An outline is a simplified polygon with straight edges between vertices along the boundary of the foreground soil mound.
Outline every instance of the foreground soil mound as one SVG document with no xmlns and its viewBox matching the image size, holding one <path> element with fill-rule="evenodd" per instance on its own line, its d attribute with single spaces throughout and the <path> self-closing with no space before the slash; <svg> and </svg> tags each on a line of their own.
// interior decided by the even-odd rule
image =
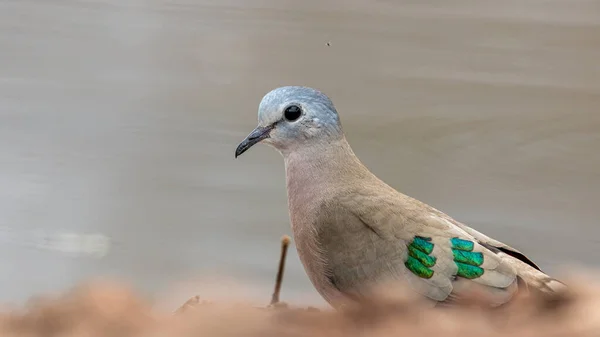
<svg viewBox="0 0 600 337">
<path fill-rule="evenodd" d="M 329 336 L 462 336 L 509 336 L 513 337 L 538 336 L 600 336 L 600 284 L 581 280 L 569 283 L 569 291 L 552 297 L 531 294 L 519 296 L 511 305 L 494 309 L 484 309 L 478 303 L 478 295 L 474 294 L 468 306 L 460 308 L 429 309 L 418 300 L 407 295 L 387 295 L 384 289 L 367 302 L 343 311 L 292 308 L 282 305 L 266 308 L 259 308 L 243 303 L 205 303 L 201 301 L 191 301 L 175 313 L 154 311 L 151 306 L 127 287 L 116 284 L 92 284 L 79 287 L 61 296 L 52 298 L 39 298 L 18 309 L 3 309 L 0 318 L 0 336 L 62 336 L 218 336 Z M 200 289 L 203 298 L 210 299 L 210 289 Z"/>
</svg>

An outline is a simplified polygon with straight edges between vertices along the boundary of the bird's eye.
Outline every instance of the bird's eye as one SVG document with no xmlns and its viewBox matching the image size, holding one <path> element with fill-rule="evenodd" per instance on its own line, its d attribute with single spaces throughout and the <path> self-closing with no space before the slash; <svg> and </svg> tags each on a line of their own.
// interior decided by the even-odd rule
<svg viewBox="0 0 600 337">
<path fill-rule="evenodd" d="M 301 117 L 302 111 L 300 107 L 296 105 L 290 105 L 285 109 L 284 114 L 284 118 L 288 121 L 294 121 Z"/>
</svg>

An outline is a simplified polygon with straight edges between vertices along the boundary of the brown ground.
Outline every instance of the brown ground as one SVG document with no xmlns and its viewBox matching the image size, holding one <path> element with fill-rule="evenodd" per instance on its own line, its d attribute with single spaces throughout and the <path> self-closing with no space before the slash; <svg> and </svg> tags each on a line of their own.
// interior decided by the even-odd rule
<svg viewBox="0 0 600 337">
<path fill-rule="evenodd" d="M 482 310 L 473 300 L 473 305 L 459 309 L 441 309 L 436 310 L 419 308 L 419 302 L 408 296 L 397 296 L 392 299 L 388 292 L 383 300 L 376 296 L 372 302 L 346 311 L 293 309 L 282 307 L 275 309 L 260 309 L 246 304 L 224 303 L 204 303 L 188 306 L 176 315 L 166 312 L 158 312 L 131 290 L 119 284 L 99 283 L 82 286 L 55 298 L 34 299 L 23 308 L 10 310 L 6 308 L 0 318 L 0 336 L 216 336 L 382 336 L 486 336 L 600 336 L 600 284 L 583 280 L 570 280 L 570 292 L 551 298 L 533 296 L 519 296 L 511 306 L 493 310 Z M 201 292 L 204 298 L 210 299 L 210 288 Z"/>
</svg>

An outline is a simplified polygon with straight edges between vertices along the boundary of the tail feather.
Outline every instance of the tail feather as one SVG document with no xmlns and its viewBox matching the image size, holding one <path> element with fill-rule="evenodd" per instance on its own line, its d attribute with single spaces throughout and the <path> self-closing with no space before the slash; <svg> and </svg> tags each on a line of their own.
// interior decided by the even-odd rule
<svg viewBox="0 0 600 337">
<path fill-rule="evenodd" d="M 518 276 L 525 284 L 529 290 L 540 292 L 546 294 L 554 294 L 566 290 L 567 286 L 562 282 L 546 274 L 540 270 L 535 268 L 519 259 L 515 258 L 512 256 L 502 252 L 498 254 L 514 268 Z"/>
<path fill-rule="evenodd" d="M 560 281 L 545 274 L 539 267 L 523 254 L 517 250 L 498 241 L 487 238 L 487 241 L 479 241 L 480 244 L 498 255 L 516 271 L 518 277 L 524 282 L 528 289 L 548 294 L 556 293 L 566 289 L 566 285 Z M 482 240 L 483 235 L 469 228 L 474 234 L 478 234 Z"/>
</svg>

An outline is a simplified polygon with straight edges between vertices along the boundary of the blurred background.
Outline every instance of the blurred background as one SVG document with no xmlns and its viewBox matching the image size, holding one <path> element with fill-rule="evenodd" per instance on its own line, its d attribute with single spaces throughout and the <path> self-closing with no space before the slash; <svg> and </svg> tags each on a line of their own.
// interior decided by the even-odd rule
<svg viewBox="0 0 600 337">
<path fill-rule="evenodd" d="M 261 145 L 234 161 L 235 146 L 255 127 L 258 102 L 267 91 L 282 85 L 310 85 L 327 93 L 337 106 L 349 141 L 361 159 L 373 172 L 400 191 L 424 201 L 483 232 L 523 251 L 549 273 L 571 265 L 598 267 L 600 252 L 600 2 L 593 0 L 431 0 L 427 1 L 125 0 L 0 0 L 0 302 L 21 302 L 38 293 L 62 291 L 93 277 L 118 277 L 153 297 L 181 282 L 189 282 L 179 301 L 196 294 L 209 299 L 212 294 L 193 284 L 204 275 L 220 275 L 249 285 L 252 294 L 268 302 L 274 279 L 281 235 L 290 233 L 282 158 L 273 150 Z M 284 281 L 282 299 L 298 303 L 320 303 L 292 247 Z"/>
</svg>

